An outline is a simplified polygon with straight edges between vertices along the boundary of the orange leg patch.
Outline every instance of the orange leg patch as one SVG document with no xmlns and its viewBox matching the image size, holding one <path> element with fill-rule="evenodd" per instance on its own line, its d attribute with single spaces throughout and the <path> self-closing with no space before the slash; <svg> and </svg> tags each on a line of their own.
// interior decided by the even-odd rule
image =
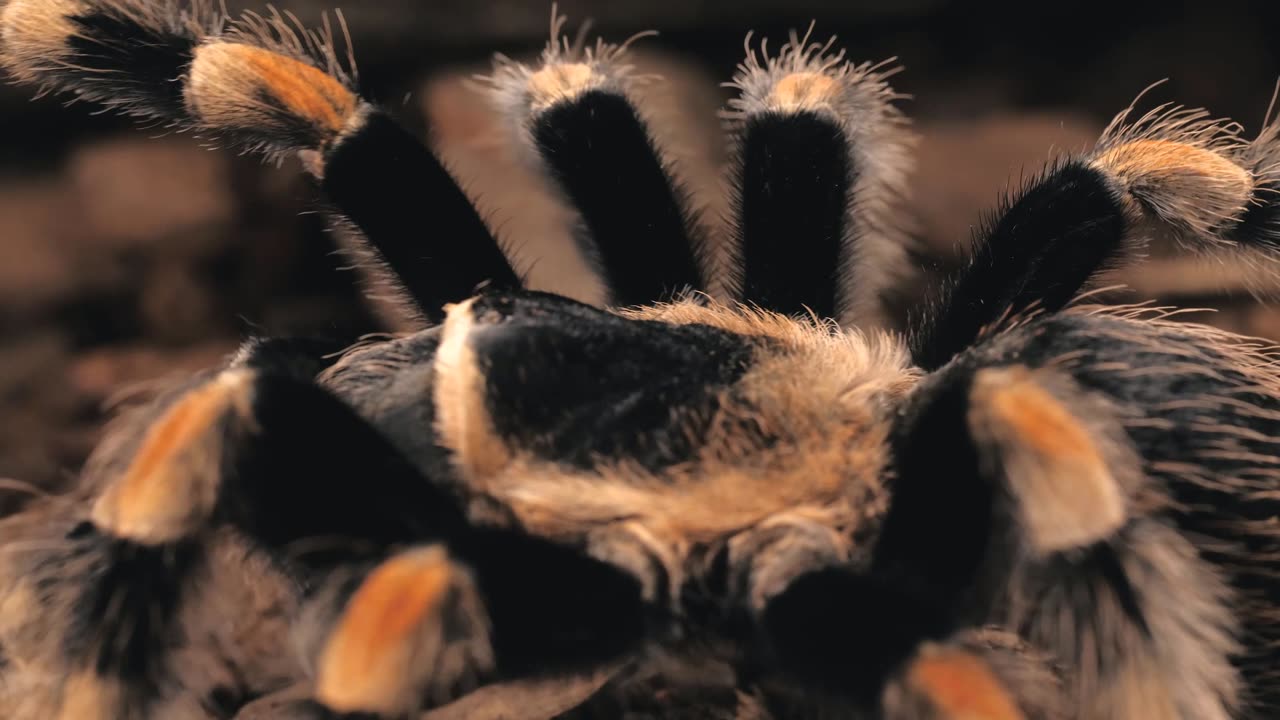
<svg viewBox="0 0 1280 720">
<path fill-rule="evenodd" d="M 814 72 L 800 72 L 787 75 L 777 82 L 768 98 L 769 105 L 776 109 L 791 112 L 796 112 L 816 108 L 829 107 L 839 100 L 843 87 L 839 81 L 825 74 Z"/>
<path fill-rule="evenodd" d="M 335 137 L 342 131 L 358 106 L 357 97 L 338 81 L 324 72 L 303 62 L 254 46 L 229 42 L 214 42 L 197 49 L 186 99 L 193 110 L 205 123 L 217 126 L 242 127 L 246 117 L 256 122 L 281 122 L 269 108 L 273 103 L 293 117 L 301 119 Z"/>
<path fill-rule="evenodd" d="M 603 78 L 596 73 L 589 64 L 582 63 L 551 63 L 528 76 L 528 88 L 532 111 L 541 112 L 560 102 L 572 100 L 603 82 Z"/>
<path fill-rule="evenodd" d="M 1024 716 L 1008 692 L 982 660 L 958 649 L 925 649 L 908 670 L 907 685 L 928 699 L 943 719 L 950 720 L 1024 720 Z"/>
<path fill-rule="evenodd" d="M 1111 470 L 1100 443 L 1116 440 L 1098 437 L 1025 368 L 984 369 L 974 379 L 968 421 L 973 437 L 988 464 L 1001 470 L 1017 503 L 1020 520 L 1035 550 L 1045 553 L 1076 547 L 1102 539 L 1123 525 L 1127 512 L 1123 493 Z"/>
<path fill-rule="evenodd" d="M 423 647 L 439 640 L 441 610 L 453 584 L 455 571 L 445 552 L 437 546 L 403 553 L 385 562 L 370 574 L 349 601 L 320 657 L 315 698 L 332 710 L 340 712 L 374 712 L 394 715 L 415 710 L 420 700 L 420 676 L 431 668 L 422 668 Z"/>
<path fill-rule="evenodd" d="M 1231 220 L 1241 217 L 1249 205 L 1255 186 L 1253 175 L 1223 155 L 1206 148 L 1172 140 L 1154 139 L 1140 139 L 1110 147 L 1092 160 L 1092 165 L 1118 179 L 1131 194 L 1140 199 L 1163 220 L 1205 235 L 1215 234 Z"/>
<path fill-rule="evenodd" d="M 226 419 L 233 416 L 249 421 L 252 375 L 246 371 L 228 371 L 207 384 L 190 391 L 163 414 L 147 431 L 133 460 L 121 477 L 107 487 L 94 504 L 91 517 L 99 527 L 119 537 L 145 544 L 162 544 L 186 537 L 207 519 L 216 503 L 221 479 L 221 465 Z"/>
</svg>

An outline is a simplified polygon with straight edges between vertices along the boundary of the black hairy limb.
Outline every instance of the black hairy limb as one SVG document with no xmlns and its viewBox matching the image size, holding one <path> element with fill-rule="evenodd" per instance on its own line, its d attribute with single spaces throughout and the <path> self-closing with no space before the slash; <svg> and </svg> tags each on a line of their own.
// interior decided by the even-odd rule
<svg viewBox="0 0 1280 720">
<path fill-rule="evenodd" d="M 351 550 L 370 552 L 417 540 L 446 537 L 464 528 L 462 511 L 455 499 L 421 476 L 381 434 L 338 399 L 310 383 L 279 375 L 258 375 L 253 385 L 253 428 L 231 447 L 231 486 L 222 493 L 222 512 L 265 546 L 284 551 L 293 544 L 315 538 L 344 540 Z"/>
<path fill-rule="evenodd" d="M 906 661 L 922 641 L 940 638 L 951 629 L 949 622 L 938 614 L 933 603 L 875 576 L 860 576 L 841 567 L 812 572 L 796 580 L 766 608 L 762 623 L 778 669 L 800 683 L 830 693 L 851 698 L 864 707 L 874 705 L 886 679 Z"/>
<path fill-rule="evenodd" d="M 932 597 L 943 607 L 956 603 L 977 578 L 992 537 L 993 503 L 996 496 L 989 484 L 980 479 L 978 454 L 965 423 L 971 374 L 952 371 L 923 393 L 898 418 L 891 445 L 894 467 L 893 498 L 876 548 L 875 571 L 916 590 L 921 596 Z"/>
<path fill-rule="evenodd" d="M 702 241 L 687 214 L 685 200 L 667 172 L 640 117 L 622 94 L 593 90 L 557 104 L 534 119 L 532 131 L 537 148 L 558 183 L 579 212 L 585 225 L 587 254 L 600 263 L 614 305 L 627 306 L 669 300 L 686 289 L 705 289 L 699 263 Z"/>
<path fill-rule="evenodd" d="M 597 663 L 609 661 L 637 647 L 646 635 L 650 612 L 642 602 L 640 581 L 613 566 L 584 556 L 580 551 L 515 532 L 482 530 L 450 544 L 451 554 L 469 566 L 482 593 L 492 626 L 492 636 L 498 671 L 506 677 L 590 668 Z"/>
<path fill-rule="evenodd" d="M 371 111 L 363 123 L 340 140 L 325 158 L 323 187 L 332 202 L 357 226 L 425 316 L 434 322 L 443 318 L 443 305 L 470 297 L 480 288 L 519 288 L 520 280 L 473 205 L 438 159 L 422 143 L 381 112 Z M 424 227 L 423 218 L 430 217 L 430 223 Z"/>
<path fill-rule="evenodd" d="M 925 370 L 936 370 L 974 342 L 984 328 L 1009 315 L 1035 308 L 1051 313 L 1065 306 L 1089 279 L 1121 251 L 1126 226 L 1122 207 L 1104 173 L 1074 160 L 1049 171 L 1014 200 L 991 227 L 981 235 L 969 265 L 952 278 L 944 292 L 945 298 L 914 331 L 913 359 Z"/>
<path fill-rule="evenodd" d="M 844 133 L 835 122 L 814 112 L 770 113 L 751 117 L 742 133 L 737 195 L 737 240 L 741 263 L 741 300 L 785 314 L 814 313 L 821 318 L 837 317 L 849 197 L 855 178 Z"/>
</svg>

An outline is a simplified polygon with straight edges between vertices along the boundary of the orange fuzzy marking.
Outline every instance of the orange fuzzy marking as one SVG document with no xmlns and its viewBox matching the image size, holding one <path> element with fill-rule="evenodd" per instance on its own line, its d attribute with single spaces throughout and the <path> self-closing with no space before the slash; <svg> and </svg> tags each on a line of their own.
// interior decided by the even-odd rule
<svg viewBox="0 0 1280 720">
<path fill-rule="evenodd" d="M 1088 433 L 1072 415 L 1049 393 L 1032 382 L 1019 379 L 1008 385 L 994 390 L 989 399 L 990 408 L 1000 420 L 1015 432 L 1020 440 L 1036 452 L 1057 459 L 1068 458 L 1094 466 L 1105 467 L 1104 462 Z"/>
<path fill-rule="evenodd" d="M 840 94 L 840 84 L 834 79 L 824 74 L 812 72 L 800 72 L 787 75 L 777 82 L 768 98 L 769 104 L 784 110 L 795 110 L 831 104 Z"/>
<path fill-rule="evenodd" d="M 121 482 L 118 498 L 122 508 L 136 508 L 140 510 L 165 502 L 167 493 L 150 481 L 165 466 L 173 462 L 176 455 L 189 446 L 203 434 L 209 432 L 227 405 L 227 388 L 214 383 L 193 391 L 179 401 L 148 431 L 145 441 Z"/>
<path fill-rule="evenodd" d="M 1170 140 L 1142 139 L 1117 145 L 1105 150 L 1091 162 L 1094 166 L 1114 176 L 1130 194 L 1141 201 L 1143 210 L 1150 211 L 1164 221 L 1197 233 L 1212 235 L 1221 231 L 1231 221 L 1238 220 L 1247 209 L 1255 189 L 1255 180 L 1251 173 L 1220 153 L 1208 149 Z"/>
<path fill-rule="evenodd" d="M 908 678 L 909 684 L 927 697 L 948 720 L 1024 720 L 1024 716 L 1001 683 L 981 660 L 969 654 L 954 650 L 943 650 L 925 654 L 912 664 Z"/>
<path fill-rule="evenodd" d="M 352 93 L 327 74 L 309 65 L 263 49 L 245 45 L 237 46 L 245 61 L 260 78 L 263 85 L 286 107 L 295 114 L 307 118 L 335 132 L 342 130 L 347 118 L 355 109 L 356 101 Z"/>
<path fill-rule="evenodd" d="M 91 672 L 78 672 L 66 678 L 60 690 L 60 702 L 53 720 L 106 720 L 122 717 L 125 696 L 118 684 L 104 679 Z"/>
<path fill-rule="evenodd" d="M 146 433 L 138 451 L 122 477 L 104 491 L 94 506 L 93 519 L 99 526 L 120 536 L 143 543 L 169 542 L 189 533 L 213 507 L 217 497 L 222 446 L 218 424 L 231 412 L 237 412 L 247 419 L 251 377 L 248 373 L 233 371 L 187 393 L 162 415 Z"/>
<path fill-rule="evenodd" d="M 187 94 L 188 106 L 202 121 L 213 126 L 242 127 L 259 124 L 269 127 L 282 124 L 281 114 L 304 121 L 332 136 L 340 135 L 355 112 L 359 102 L 357 97 L 337 80 L 326 73 L 303 62 L 254 46 L 231 42 L 214 42 L 198 47 L 192 66 Z"/>
<path fill-rule="evenodd" d="M 396 712 L 407 690 L 404 685 L 411 676 L 411 665 L 420 634 L 417 630 L 437 612 L 450 585 L 451 569 L 445 553 L 436 547 L 402 554 L 383 563 L 364 582 L 350 600 L 321 657 L 316 690 L 317 699 L 334 711 Z"/>
<path fill-rule="evenodd" d="M 594 76 L 592 68 L 585 63 L 554 63 L 540 69 L 529 76 L 528 87 L 534 111 L 544 109 L 558 102 L 574 98 L 592 85 Z"/>
<path fill-rule="evenodd" d="M 1097 540 L 1119 527 L 1126 520 L 1125 496 L 1099 443 L 1109 439 L 1098 437 L 1049 391 L 1037 383 L 1027 368 L 985 369 L 975 379 L 969 422 L 979 441 L 998 452 L 1031 542 L 1039 552 L 1052 552 Z"/>
<path fill-rule="evenodd" d="M 1207 179 L 1237 183 L 1246 197 L 1253 184 L 1252 177 L 1249 172 L 1218 153 L 1181 142 L 1157 139 L 1144 139 L 1120 144 L 1100 154 L 1096 162 L 1121 175 L 1157 175 L 1178 172 L 1195 174 Z"/>
</svg>

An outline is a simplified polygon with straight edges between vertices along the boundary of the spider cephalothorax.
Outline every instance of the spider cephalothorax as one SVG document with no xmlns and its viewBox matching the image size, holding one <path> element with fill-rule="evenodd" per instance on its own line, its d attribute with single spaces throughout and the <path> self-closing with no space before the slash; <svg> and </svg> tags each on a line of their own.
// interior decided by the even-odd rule
<svg viewBox="0 0 1280 720">
<path fill-rule="evenodd" d="M 939 718 L 1251 718 L 1278 713 L 1276 593 L 1279 388 L 1275 348 L 1205 327 L 1172 322 L 1156 309 L 1072 305 L 1100 273 L 1133 257 L 1155 236 L 1194 250 L 1252 253 L 1265 263 L 1277 249 L 1274 127 L 1251 143 L 1201 111 L 1166 107 L 1130 123 L 1124 112 L 1092 152 L 1059 161 L 1015 194 L 976 239 L 973 257 L 913 319 L 906 338 L 880 329 L 883 296 L 907 259 L 900 218 L 912 140 L 881 66 L 852 64 L 803 38 L 741 65 L 727 117 L 734 132 L 733 201 L 723 248 L 686 197 L 632 100 L 624 47 L 552 44 L 532 68 L 502 58 L 485 83 L 530 164 L 577 209 L 576 239 L 608 288 L 607 310 L 522 288 L 521 274 L 435 155 L 354 90 L 354 71 L 338 59 L 331 38 L 251 15 L 239 20 L 150 0 L 8 0 L 0 15 L 3 59 L 14 77 L 271 156 L 300 155 L 372 273 L 398 289 L 421 331 L 334 352 L 319 341 L 255 338 L 224 364 L 122 415 L 70 494 L 42 499 L 0 523 L 0 710 L 9 718 L 548 717 L 617 716 Z"/>
</svg>

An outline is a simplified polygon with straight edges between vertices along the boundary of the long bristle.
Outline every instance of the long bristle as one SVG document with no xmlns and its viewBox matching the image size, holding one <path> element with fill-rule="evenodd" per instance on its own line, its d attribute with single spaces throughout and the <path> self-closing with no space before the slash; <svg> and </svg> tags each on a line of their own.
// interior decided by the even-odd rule
<svg viewBox="0 0 1280 720">
<path fill-rule="evenodd" d="M 1210 116 L 1209 112 L 1165 103 L 1133 120 L 1134 105 L 1115 116 L 1092 152 L 1058 161 L 1007 201 L 979 236 L 970 264 L 953 276 L 915 325 L 913 344 L 917 363 L 934 370 L 979 338 L 989 328 L 1034 312 L 1055 312 L 1068 304 L 1099 275 L 1143 257 L 1153 241 L 1167 240 L 1188 251 L 1201 254 L 1244 253 L 1256 273 L 1249 282 L 1277 275 L 1276 252 L 1280 247 L 1280 198 L 1276 176 L 1280 130 L 1268 124 L 1252 144 L 1242 138 L 1239 124 Z"/>
</svg>

